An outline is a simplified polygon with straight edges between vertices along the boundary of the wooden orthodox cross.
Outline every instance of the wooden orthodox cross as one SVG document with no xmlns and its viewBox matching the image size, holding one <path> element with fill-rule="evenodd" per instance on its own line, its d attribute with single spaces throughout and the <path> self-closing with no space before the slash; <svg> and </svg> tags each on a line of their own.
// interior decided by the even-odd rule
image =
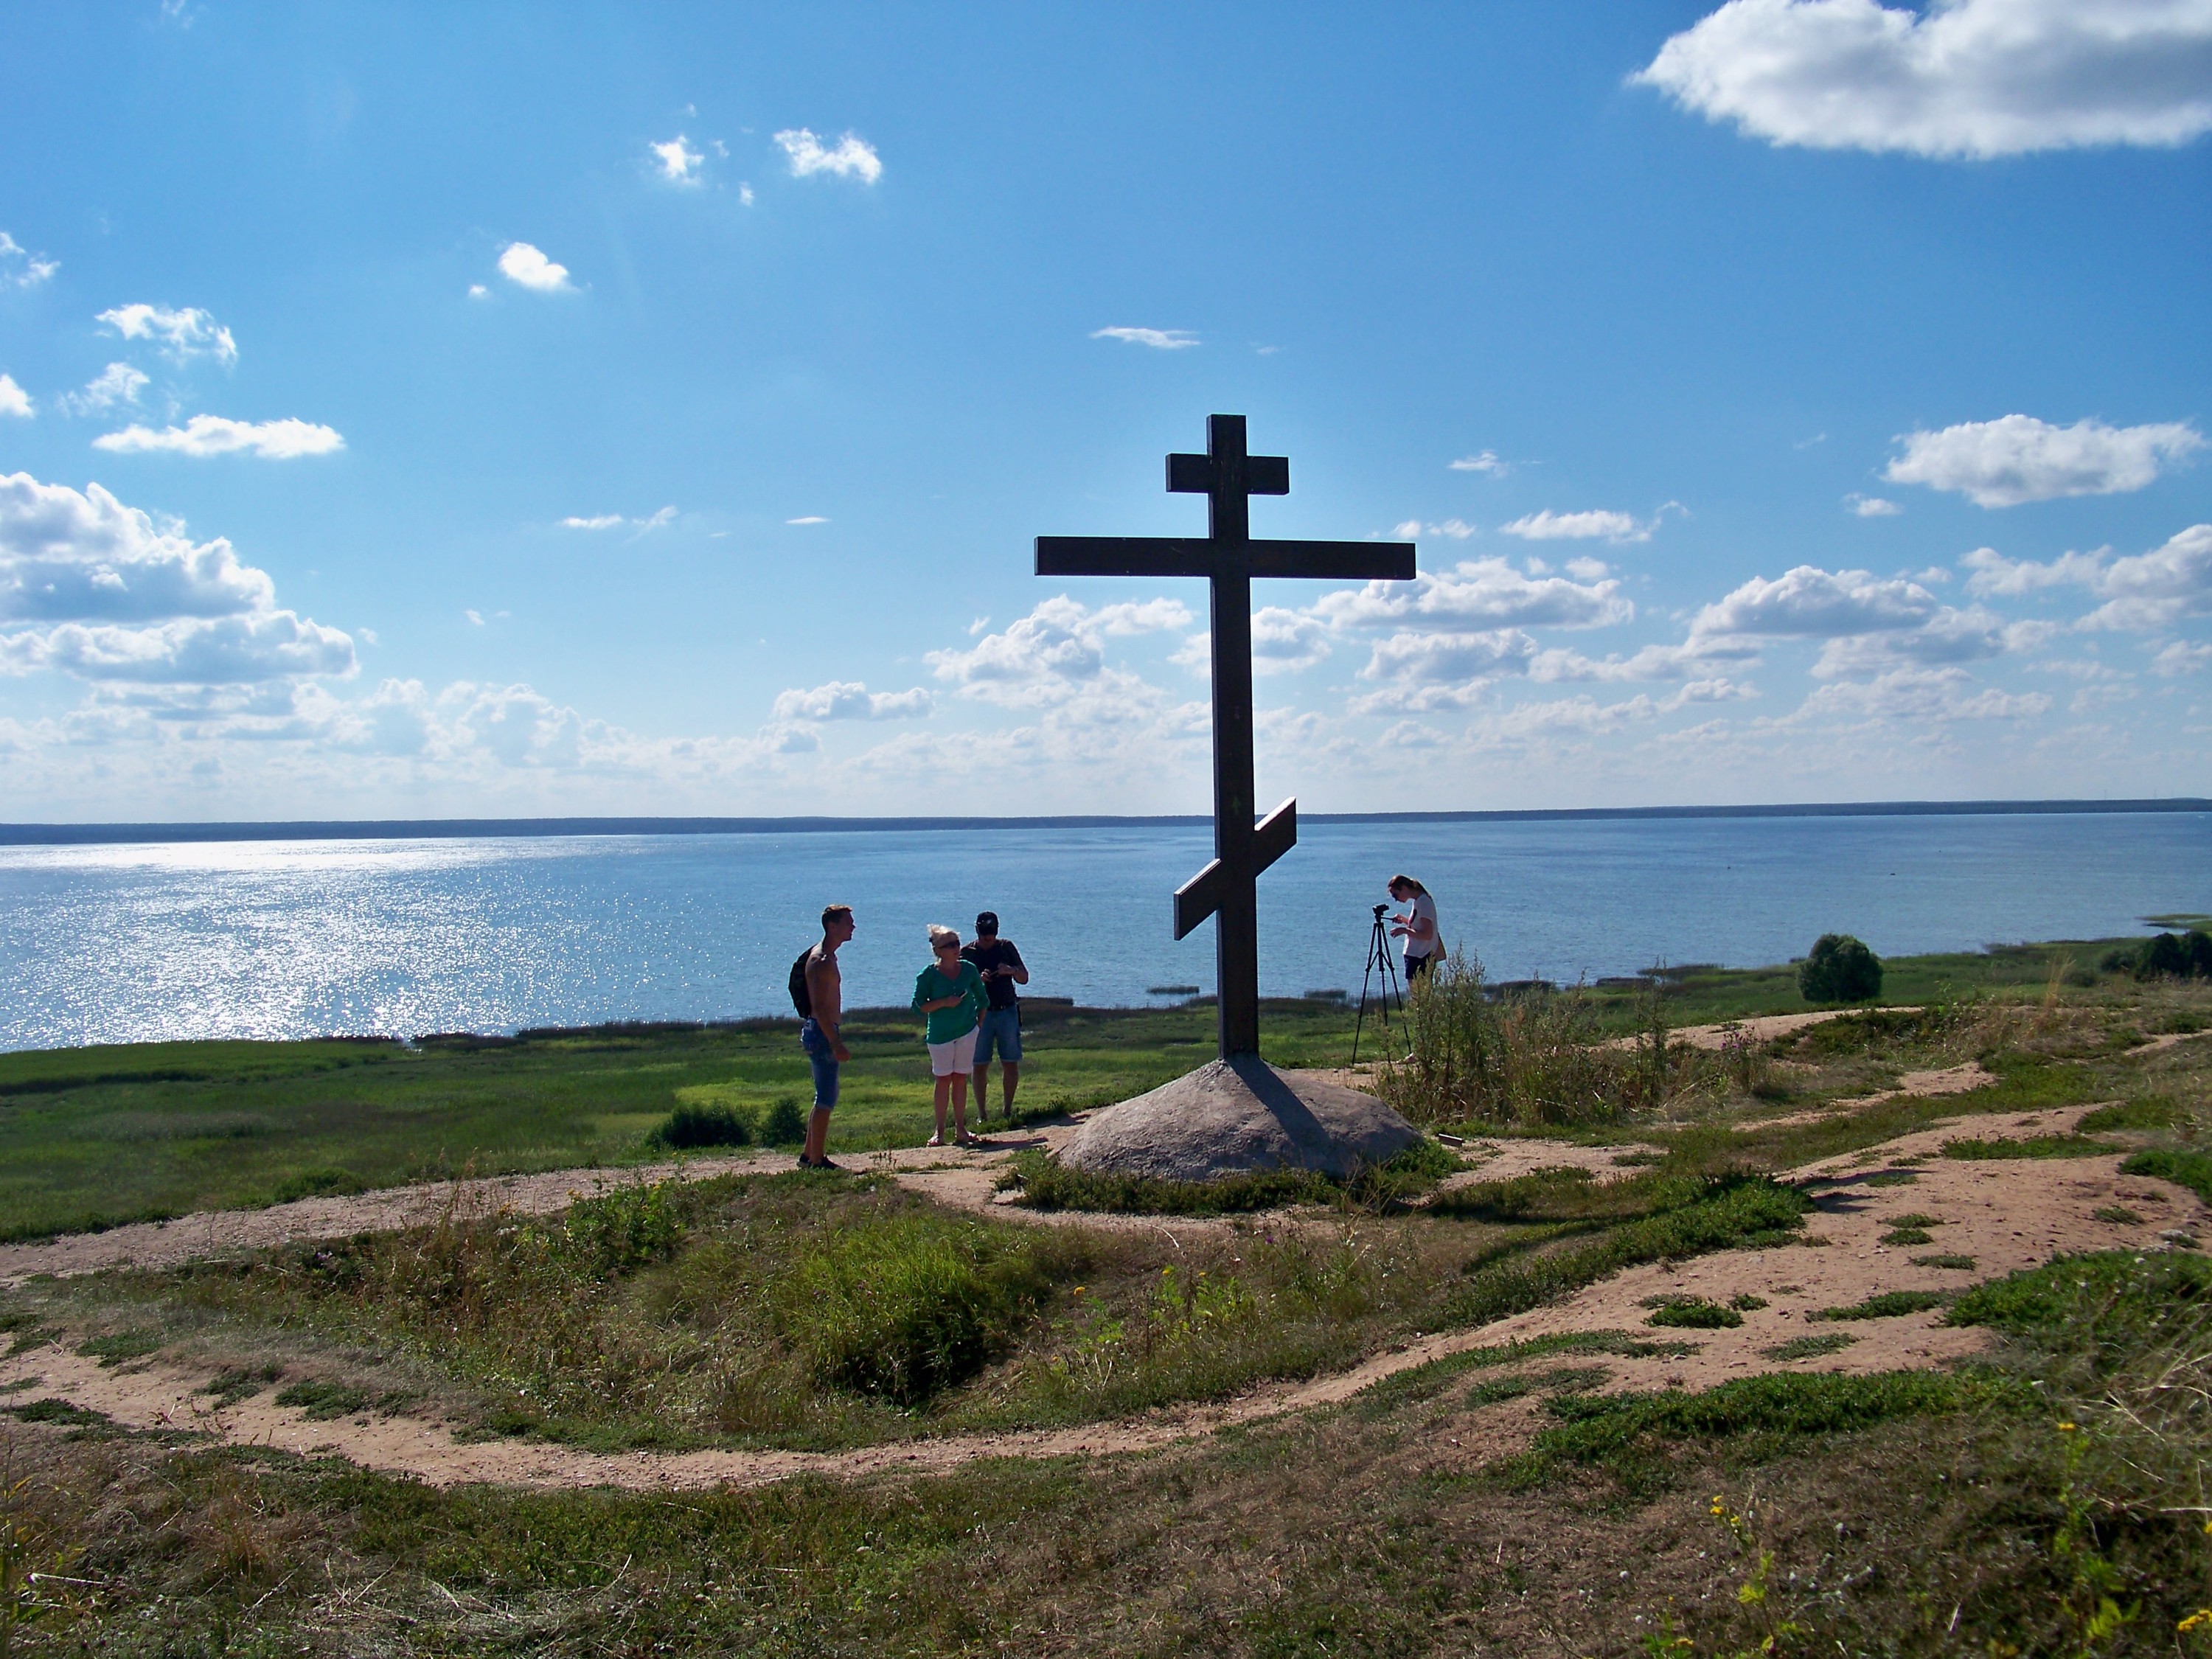
<svg viewBox="0 0 2212 1659">
<path fill-rule="evenodd" d="M 1035 568 L 1039 576 L 1099 575 L 1206 577 L 1211 586 L 1215 859 L 1175 894 L 1174 936 L 1180 940 L 1212 915 L 1216 921 L 1219 1053 L 1224 1059 L 1259 1050 L 1256 878 L 1296 842 L 1295 797 L 1255 824 L 1254 734 L 1251 653 L 1251 580 L 1259 577 L 1407 580 L 1415 576 L 1414 544 L 1251 539 L 1249 497 L 1289 493 L 1287 458 L 1248 455 L 1243 416 L 1210 416 L 1207 454 L 1169 454 L 1166 488 L 1170 491 L 1207 495 L 1210 534 L 1205 538 L 1037 537 Z"/>
</svg>

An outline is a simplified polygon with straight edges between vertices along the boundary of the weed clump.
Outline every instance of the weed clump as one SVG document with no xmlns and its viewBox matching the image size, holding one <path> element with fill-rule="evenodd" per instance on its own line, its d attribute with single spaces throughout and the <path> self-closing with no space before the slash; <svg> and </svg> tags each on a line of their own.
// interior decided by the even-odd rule
<svg viewBox="0 0 2212 1659">
<path fill-rule="evenodd" d="M 1407 1054 L 1376 1073 L 1376 1093 L 1403 1115 L 1418 1123 L 1486 1122 L 1533 1127 L 1599 1124 L 1657 1108 L 1684 1088 L 1704 1082 L 1713 1061 L 1670 1045 L 1656 996 L 1645 999 L 1644 1028 L 1631 1044 L 1610 1043 L 1598 1024 L 1598 1005 L 1581 990 L 1499 996 L 1487 981 L 1479 959 L 1456 951 L 1411 988 L 1407 1006 Z"/>
<path fill-rule="evenodd" d="M 1649 1299 L 1644 1304 L 1654 1309 L 1644 1322 L 1649 1326 L 1702 1329 L 1736 1328 L 1744 1323 L 1741 1313 L 1731 1307 L 1699 1297 L 1686 1295 L 1668 1295 Z"/>
</svg>

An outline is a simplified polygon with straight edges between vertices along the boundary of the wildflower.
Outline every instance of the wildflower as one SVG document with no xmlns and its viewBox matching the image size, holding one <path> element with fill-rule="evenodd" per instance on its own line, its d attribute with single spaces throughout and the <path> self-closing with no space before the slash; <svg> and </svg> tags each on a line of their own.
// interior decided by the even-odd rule
<svg viewBox="0 0 2212 1659">
<path fill-rule="evenodd" d="M 2212 1623 L 2212 1608 L 2200 1608 L 2177 1625 L 2177 1633 L 2187 1633 Z M 2208 1531 L 2212 1531 L 2212 1523 L 2208 1523 Z"/>
<path fill-rule="evenodd" d="M 2058 1431 L 2062 1432 L 2072 1432 L 2076 1431 L 2077 1427 L 2076 1424 L 2071 1421 L 2061 1421 L 2057 1425 Z"/>
</svg>

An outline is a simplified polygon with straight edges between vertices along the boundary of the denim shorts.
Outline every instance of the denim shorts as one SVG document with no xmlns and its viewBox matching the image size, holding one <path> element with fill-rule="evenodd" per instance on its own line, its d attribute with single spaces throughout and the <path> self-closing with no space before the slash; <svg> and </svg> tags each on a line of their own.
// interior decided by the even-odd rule
<svg viewBox="0 0 2212 1659">
<path fill-rule="evenodd" d="M 802 1024 L 799 1034 L 801 1045 L 811 1065 L 814 1085 L 814 1107 L 824 1111 L 836 1105 L 839 1091 L 839 1062 L 836 1060 L 832 1048 L 815 1021 L 810 1018 Z"/>
<path fill-rule="evenodd" d="M 1018 1006 L 986 1011 L 979 1029 L 974 1063 L 978 1066 L 989 1063 L 994 1044 L 1002 1062 L 1017 1063 L 1023 1058 L 1019 1012 Z"/>
</svg>

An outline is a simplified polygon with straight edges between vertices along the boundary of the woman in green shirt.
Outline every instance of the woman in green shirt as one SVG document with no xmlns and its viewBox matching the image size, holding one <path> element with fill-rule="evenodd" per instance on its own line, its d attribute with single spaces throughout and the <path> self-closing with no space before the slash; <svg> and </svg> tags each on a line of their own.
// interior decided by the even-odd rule
<svg viewBox="0 0 2212 1659">
<path fill-rule="evenodd" d="M 961 939 L 955 930 L 933 925 L 927 929 L 934 961 L 917 976 L 912 1006 L 928 1016 L 926 1036 L 934 1081 L 935 1133 L 927 1144 L 933 1148 L 944 1146 L 948 1096 L 953 1107 L 956 1140 L 963 1147 L 979 1144 L 965 1129 L 965 1104 L 977 1032 L 988 998 L 977 966 L 960 957 Z"/>
</svg>

